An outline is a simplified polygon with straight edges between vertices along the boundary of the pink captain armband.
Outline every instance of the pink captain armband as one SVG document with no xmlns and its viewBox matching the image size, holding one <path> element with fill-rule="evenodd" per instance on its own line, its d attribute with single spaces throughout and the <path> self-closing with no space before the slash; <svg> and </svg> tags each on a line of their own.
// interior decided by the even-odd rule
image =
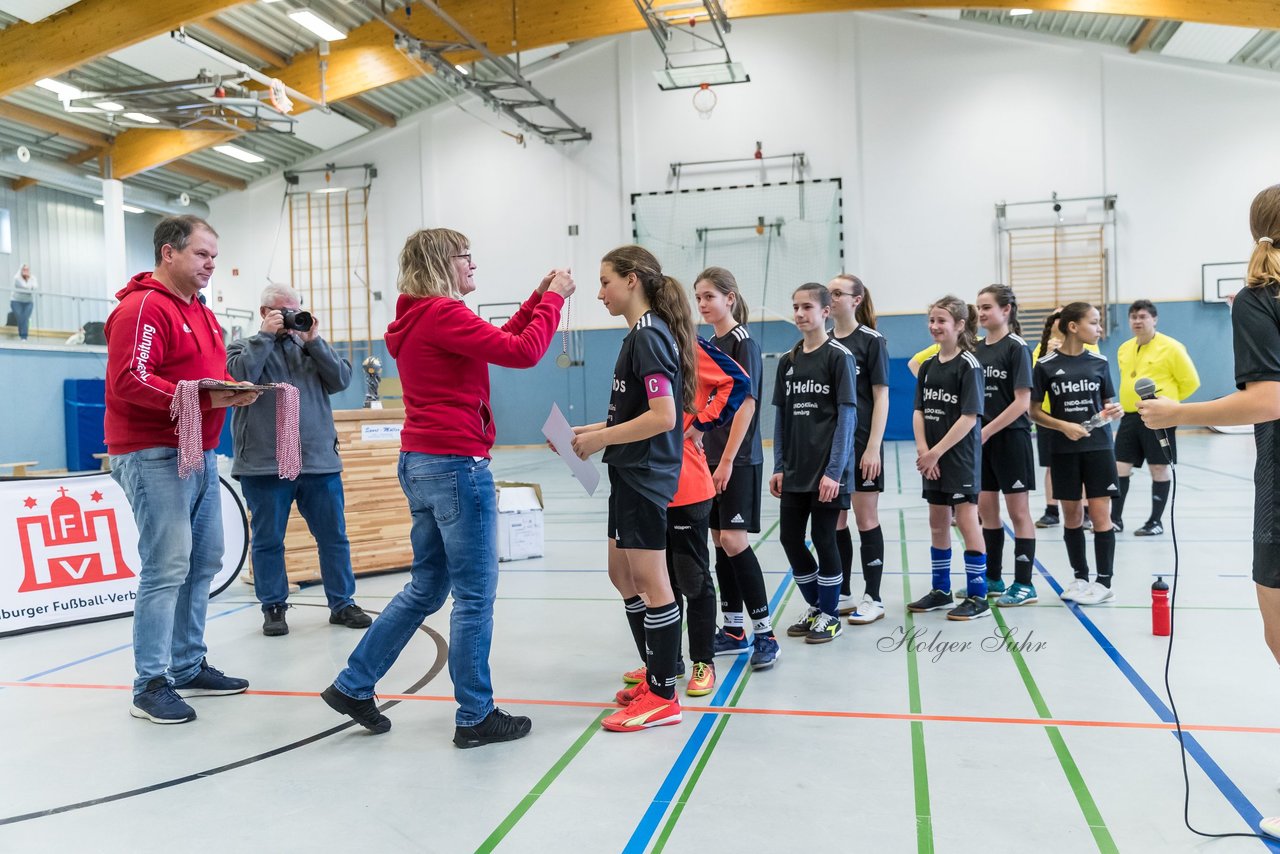
<svg viewBox="0 0 1280 854">
<path fill-rule="evenodd" d="M 664 375 L 660 374 L 652 374 L 644 378 L 644 385 L 647 397 L 650 401 L 655 398 L 672 396 L 672 392 L 670 379 Z"/>
</svg>

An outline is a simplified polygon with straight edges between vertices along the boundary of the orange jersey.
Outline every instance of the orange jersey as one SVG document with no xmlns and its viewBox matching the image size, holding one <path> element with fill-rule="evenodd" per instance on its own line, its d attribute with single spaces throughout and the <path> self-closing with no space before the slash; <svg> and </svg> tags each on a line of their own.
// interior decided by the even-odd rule
<svg viewBox="0 0 1280 854">
<path fill-rule="evenodd" d="M 696 414 L 685 413 L 683 423 L 686 434 L 694 427 L 695 431 L 692 436 L 686 435 L 683 444 L 683 461 L 677 491 L 669 506 L 673 507 L 694 504 L 713 498 L 716 493 L 701 441 L 701 434 L 697 426 L 714 425 L 732 417 L 738 406 L 732 400 L 735 396 L 739 403 L 744 395 L 734 395 L 735 387 L 747 382 L 745 374 L 738 367 L 739 377 L 730 376 L 717 359 L 728 360 L 726 364 L 736 367 L 736 363 L 701 338 L 697 353 L 697 381 L 695 399 L 702 406 Z M 714 357 L 708 348 L 716 351 Z"/>
</svg>

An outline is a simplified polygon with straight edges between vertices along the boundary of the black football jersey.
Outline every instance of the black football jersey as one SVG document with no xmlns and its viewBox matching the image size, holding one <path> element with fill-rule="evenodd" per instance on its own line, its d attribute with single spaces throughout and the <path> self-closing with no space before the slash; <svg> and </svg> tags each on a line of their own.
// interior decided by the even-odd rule
<svg viewBox="0 0 1280 854">
<path fill-rule="evenodd" d="M 843 345 L 829 338 L 818 349 L 806 354 L 800 344 L 779 360 L 773 402 L 787 438 L 782 454 L 783 490 L 789 492 L 816 492 L 829 462 L 840 404 L 856 405 L 852 355 Z M 841 493 L 850 491 L 854 461 L 850 446 L 845 469 L 840 478 Z"/>
<path fill-rule="evenodd" d="M 711 338 L 711 343 L 737 362 L 750 379 L 750 395 L 755 399 L 756 407 L 747 432 L 744 436 L 733 461 L 734 465 L 760 465 L 763 461 L 762 444 L 759 432 L 759 421 L 761 406 L 760 396 L 762 387 L 763 365 L 759 344 L 752 338 L 746 325 L 738 325 L 724 335 Z M 731 423 L 705 433 L 703 441 L 708 465 L 713 469 L 719 464 L 732 427 Z"/>
<path fill-rule="evenodd" d="M 1237 387 L 1242 391 L 1249 382 L 1280 382 L 1280 304 L 1277 300 L 1280 290 L 1275 284 L 1259 288 L 1245 288 L 1236 296 L 1232 309 L 1236 381 Z M 1280 544 L 1280 480 L 1276 475 L 1280 470 L 1280 421 L 1274 420 L 1254 425 L 1256 452 L 1255 475 L 1255 512 L 1254 543 Z"/>
<path fill-rule="evenodd" d="M 1059 350 L 1040 357 L 1033 370 L 1032 400 L 1041 400 L 1048 394 L 1050 416 L 1057 419 L 1074 423 L 1083 423 L 1104 408 L 1107 401 L 1115 398 L 1115 390 L 1106 357 L 1087 350 L 1076 356 L 1066 355 Z M 1052 453 L 1073 453 L 1110 449 L 1112 445 L 1111 425 L 1107 424 L 1094 430 L 1085 438 L 1074 442 L 1058 431 L 1049 430 L 1049 446 Z"/>
<path fill-rule="evenodd" d="M 946 452 L 939 460 L 940 479 L 924 481 L 925 488 L 954 493 L 973 494 L 979 491 L 981 464 L 981 424 L 984 407 L 985 386 L 981 364 L 973 353 L 961 351 L 944 363 L 938 354 L 928 359 L 921 368 L 917 378 L 915 409 L 923 413 L 925 441 L 931 449 L 945 436 L 962 415 L 978 415 L 972 431 Z"/>
<path fill-rule="evenodd" d="M 623 341 L 614 370 L 607 422 L 608 427 L 632 420 L 649 410 L 649 398 L 645 384 L 646 378 L 663 377 L 669 382 L 677 413 L 673 429 L 641 441 L 609 446 L 604 450 L 603 461 L 617 469 L 620 477 L 639 493 L 665 508 L 674 497 L 678 484 L 683 455 L 682 380 L 677 345 L 667 323 L 650 310 L 640 318 Z"/>
<path fill-rule="evenodd" d="M 877 385 L 888 385 L 889 360 L 886 340 L 881 333 L 861 323 L 858 328 L 848 336 L 837 338 L 833 331 L 832 336 L 849 350 L 854 358 L 856 373 L 855 387 L 856 391 L 858 423 L 856 433 L 856 444 L 861 447 L 869 440 L 874 402 L 873 387 Z"/>
<path fill-rule="evenodd" d="M 1013 403 L 1016 389 L 1031 388 L 1031 361 L 1029 348 L 1025 340 L 1018 335 L 1010 333 L 994 344 L 988 344 L 985 339 L 978 342 L 975 354 L 983 368 L 985 383 L 985 397 L 982 423 L 986 424 L 995 419 Z M 1003 429 L 1030 430 L 1030 420 L 1028 414 L 1024 413 Z"/>
</svg>

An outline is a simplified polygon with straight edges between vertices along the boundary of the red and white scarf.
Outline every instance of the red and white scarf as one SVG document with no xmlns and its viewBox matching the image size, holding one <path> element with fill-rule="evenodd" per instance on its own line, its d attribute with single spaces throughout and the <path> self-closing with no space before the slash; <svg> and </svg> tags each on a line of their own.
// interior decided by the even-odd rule
<svg viewBox="0 0 1280 854">
<path fill-rule="evenodd" d="M 204 471 L 204 460 L 202 434 L 202 416 L 200 408 L 199 394 L 200 388 L 221 388 L 225 382 L 216 380 L 184 380 L 178 382 L 170 410 L 172 418 L 178 421 L 177 432 L 179 441 L 178 472 L 180 478 L 188 478 L 192 473 Z M 295 480 L 301 472 L 301 444 L 299 424 L 299 393 L 296 387 L 287 383 L 275 383 L 276 401 L 276 431 L 278 474 L 281 479 Z"/>
</svg>

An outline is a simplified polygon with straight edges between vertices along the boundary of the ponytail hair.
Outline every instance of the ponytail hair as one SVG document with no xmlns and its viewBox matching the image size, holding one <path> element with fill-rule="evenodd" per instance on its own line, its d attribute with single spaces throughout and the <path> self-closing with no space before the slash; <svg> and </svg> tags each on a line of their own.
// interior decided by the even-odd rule
<svg viewBox="0 0 1280 854">
<path fill-rule="evenodd" d="M 695 287 L 698 282 L 706 281 L 722 294 L 733 297 L 731 311 L 734 321 L 741 325 L 747 325 L 749 317 L 749 309 L 733 274 L 725 268 L 713 266 L 705 269 L 695 278 Z"/>
<path fill-rule="evenodd" d="M 1021 335 L 1021 325 L 1017 318 L 1018 306 L 1016 296 L 1010 286 L 999 284 L 991 284 L 979 291 L 979 295 L 986 293 L 992 294 L 997 305 L 1002 308 L 1009 307 L 1008 325 L 1014 334 Z"/>
<path fill-rule="evenodd" d="M 1039 347 L 1039 353 L 1041 358 L 1048 354 L 1048 345 L 1053 336 L 1054 331 L 1062 314 L 1062 309 L 1058 309 L 1046 318 Z"/>
<path fill-rule="evenodd" d="M 833 277 L 847 282 L 854 296 L 862 298 L 855 312 L 855 319 L 858 324 L 867 326 L 875 330 L 877 326 L 877 319 L 871 295 L 863 282 L 855 275 L 848 273 L 840 273 Z"/>
<path fill-rule="evenodd" d="M 976 307 L 953 295 L 947 295 L 929 306 L 929 311 L 940 309 L 949 313 L 961 328 L 957 338 L 957 345 L 959 349 L 968 352 L 973 352 L 976 347 L 978 323 L 978 316 Z"/>
<path fill-rule="evenodd" d="M 675 279 L 662 273 L 660 264 L 654 255 L 642 247 L 635 245 L 626 245 L 615 249 L 604 256 L 601 263 L 609 263 L 617 274 L 623 277 L 634 273 L 641 285 L 650 308 L 667 324 L 675 339 L 681 371 L 682 386 L 681 405 L 684 413 L 695 414 L 699 411 L 695 408 L 697 378 L 697 347 L 696 330 L 688 300 L 682 287 Z"/>
<path fill-rule="evenodd" d="M 1280 241 L 1280 184 L 1267 187 L 1255 197 L 1250 207 L 1250 228 L 1255 244 L 1248 265 L 1246 282 L 1249 287 L 1265 287 L 1271 284 L 1280 284 L 1280 246 L 1275 245 Z"/>
</svg>

